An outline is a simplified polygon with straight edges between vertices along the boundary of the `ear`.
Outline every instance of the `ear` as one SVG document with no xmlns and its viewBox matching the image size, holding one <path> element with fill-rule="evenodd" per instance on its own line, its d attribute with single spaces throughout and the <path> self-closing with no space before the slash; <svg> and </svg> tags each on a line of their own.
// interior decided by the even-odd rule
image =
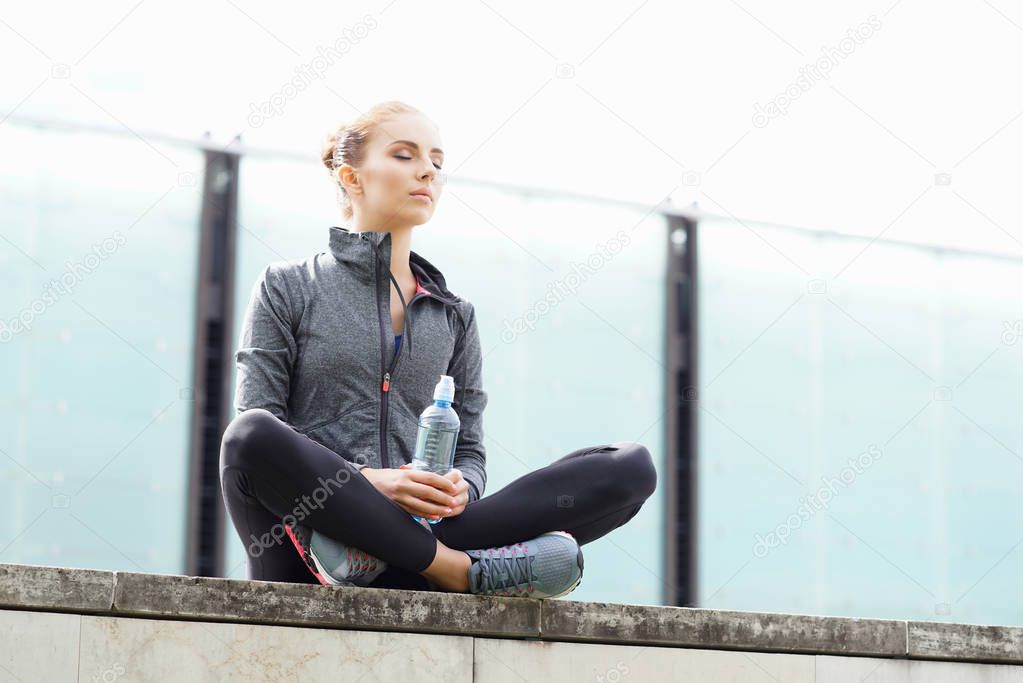
<svg viewBox="0 0 1023 683">
<path fill-rule="evenodd" d="M 342 185 L 349 196 L 361 193 L 360 181 L 357 172 L 350 166 L 346 164 L 336 169 L 337 179 Z"/>
</svg>

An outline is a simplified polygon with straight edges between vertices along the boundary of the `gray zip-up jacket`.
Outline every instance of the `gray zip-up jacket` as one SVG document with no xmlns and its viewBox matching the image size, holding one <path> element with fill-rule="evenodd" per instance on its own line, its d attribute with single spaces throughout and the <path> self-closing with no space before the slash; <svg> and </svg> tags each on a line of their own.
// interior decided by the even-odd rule
<svg viewBox="0 0 1023 683">
<path fill-rule="evenodd" d="M 448 290 L 443 273 L 413 250 L 409 262 L 418 283 L 416 293 L 407 303 L 397 287 L 405 309 L 403 334 L 397 355 L 390 313 L 390 284 L 399 285 L 390 270 L 390 232 L 353 232 L 346 228 L 330 227 L 329 250 L 303 259 L 270 262 L 252 288 L 235 357 L 237 372 L 235 407 L 238 413 L 251 408 L 265 408 L 290 426 L 354 463 L 358 454 L 361 466 L 395 468 L 412 460 L 418 431 L 418 416 L 432 401 L 434 387 L 442 374 L 453 376 L 455 387 L 453 406 L 461 421 L 453 464 L 468 482 L 470 502 L 483 496 L 486 480 L 482 417 L 489 398 L 481 383 L 482 353 L 473 304 Z"/>
</svg>

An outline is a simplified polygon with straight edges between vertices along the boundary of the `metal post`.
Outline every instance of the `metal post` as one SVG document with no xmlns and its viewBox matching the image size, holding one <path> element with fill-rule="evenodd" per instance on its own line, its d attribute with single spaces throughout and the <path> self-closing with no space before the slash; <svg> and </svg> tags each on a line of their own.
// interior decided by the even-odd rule
<svg viewBox="0 0 1023 683">
<path fill-rule="evenodd" d="M 697 367 L 697 224 L 693 218 L 669 215 L 668 230 L 667 306 L 666 317 L 668 374 L 666 381 L 667 416 L 665 489 L 666 521 L 665 554 L 665 604 L 679 606 L 697 606 L 697 515 L 698 511 L 697 490 L 698 420 Z"/>
<path fill-rule="evenodd" d="M 232 331 L 239 159 L 238 153 L 206 150 L 201 214 L 193 378 L 195 397 L 190 423 L 189 481 L 186 529 L 186 574 L 193 576 L 223 576 L 225 511 L 220 488 L 219 471 L 220 440 L 231 416 L 230 385 L 232 353 Z"/>
</svg>

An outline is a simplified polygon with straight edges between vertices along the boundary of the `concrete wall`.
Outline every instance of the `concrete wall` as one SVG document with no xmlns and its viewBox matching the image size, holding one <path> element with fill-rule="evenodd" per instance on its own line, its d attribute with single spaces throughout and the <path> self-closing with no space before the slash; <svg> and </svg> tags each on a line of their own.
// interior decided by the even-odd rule
<svg viewBox="0 0 1023 683">
<path fill-rule="evenodd" d="M 13 681 L 374 681 L 588 681 L 609 683 L 670 680 L 935 682 L 1023 680 L 1023 628 L 861 619 L 479 596 L 98 571 L 0 564 L 0 682 Z"/>
</svg>

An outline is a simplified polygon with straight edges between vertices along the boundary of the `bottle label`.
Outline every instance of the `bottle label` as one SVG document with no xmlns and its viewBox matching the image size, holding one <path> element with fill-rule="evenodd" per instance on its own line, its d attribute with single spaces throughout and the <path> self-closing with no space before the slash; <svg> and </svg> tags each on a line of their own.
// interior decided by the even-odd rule
<svg viewBox="0 0 1023 683">
<path fill-rule="evenodd" d="M 420 422 L 418 432 L 415 452 L 413 458 L 413 465 L 418 469 L 423 469 L 443 475 L 452 469 L 455 451 L 459 429 L 457 425 L 448 425 L 441 423 L 437 423 L 426 425 Z"/>
</svg>

